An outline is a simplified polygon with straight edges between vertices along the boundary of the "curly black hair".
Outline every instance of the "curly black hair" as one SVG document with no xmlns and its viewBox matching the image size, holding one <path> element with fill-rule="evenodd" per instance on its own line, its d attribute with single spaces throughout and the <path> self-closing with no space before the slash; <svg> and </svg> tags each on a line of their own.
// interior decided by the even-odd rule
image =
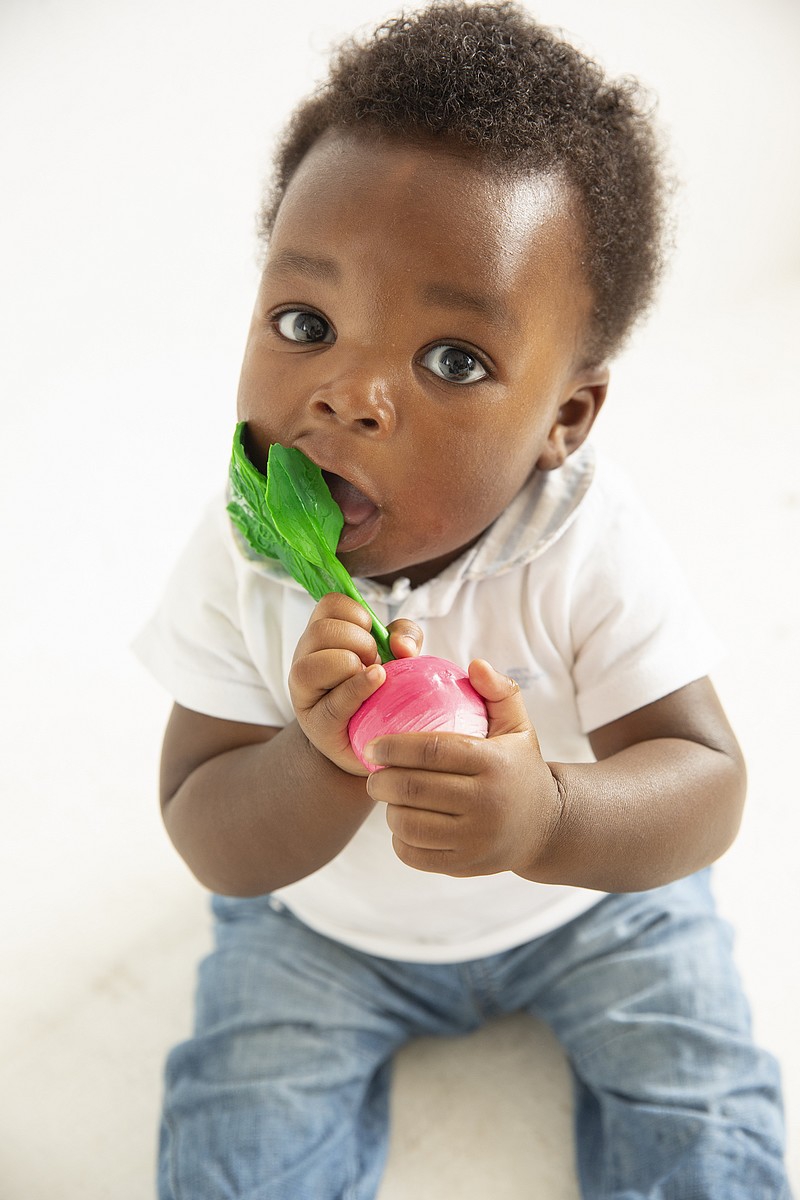
<svg viewBox="0 0 800 1200">
<path fill-rule="evenodd" d="M 276 153 L 272 189 L 265 199 L 259 219 L 260 236 L 267 242 L 288 183 L 311 146 L 328 130 L 353 130 L 410 139 L 421 136 L 443 136 L 507 177 L 536 172 L 560 172 L 577 197 L 586 233 L 582 262 L 595 302 L 585 348 L 586 362 L 599 363 L 616 354 L 632 328 L 650 306 L 664 265 L 667 184 L 661 147 L 646 92 L 634 79 L 608 80 L 595 62 L 534 19 L 516 2 L 472 3 L 449 0 L 384 22 L 367 41 L 349 40 L 335 53 L 327 82 L 296 109 Z"/>
</svg>

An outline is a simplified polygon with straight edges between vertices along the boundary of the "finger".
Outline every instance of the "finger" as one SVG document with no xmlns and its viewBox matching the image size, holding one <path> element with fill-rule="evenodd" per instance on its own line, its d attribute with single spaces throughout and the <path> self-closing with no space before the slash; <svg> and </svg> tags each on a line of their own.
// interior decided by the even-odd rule
<svg viewBox="0 0 800 1200">
<path fill-rule="evenodd" d="M 373 740 L 365 749 L 365 758 L 374 764 L 384 767 L 409 768 L 418 771 L 468 776 L 476 774 L 482 770 L 485 764 L 485 739 L 457 733 L 436 731 L 386 735 Z"/>
<path fill-rule="evenodd" d="M 367 782 L 367 789 L 371 799 L 396 807 L 454 817 L 460 816 L 474 807 L 477 795 L 477 777 L 452 774 L 429 773 L 414 769 L 392 768 L 371 772 Z"/>
<path fill-rule="evenodd" d="M 457 816 L 390 805 L 386 809 L 387 825 L 395 837 L 406 846 L 429 850 L 450 850 L 454 848 L 456 837 Z"/>
<path fill-rule="evenodd" d="M 470 663 L 469 670 L 470 682 L 483 699 L 486 705 L 489 722 L 488 734 L 489 738 L 511 733 L 531 731 L 533 727 L 527 712 L 519 685 L 513 679 L 498 672 L 485 660 L 479 659 Z"/>
<path fill-rule="evenodd" d="M 372 623 L 371 618 L 363 606 L 353 599 L 340 593 L 333 592 L 325 595 L 316 605 L 312 614 L 311 620 L 330 618 L 347 622 L 369 631 Z"/>
<path fill-rule="evenodd" d="M 390 648 L 395 658 L 415 657 L 420 653 L 423 641 L 423 633 L 419 626 L 410 620 L 400 618 L 389 624 L 388 628 L 390 635 Z"/>
<path fill-rule="evenodd" d="M 309 715 L 313 725 L 324 727 L 331 724 L 344 727 L 362 705 L 381 685 L 386 677 L 386 673 L 378 661 L 371 666 L 364 668 L 334 688 L 320 696 Z M 343 735 L 347 739 L 347 729 Z"/>
<path fill-rule="evenodd" d="M 314 727 L 326 728 L 332 725 L 342 727 L 346 740 L 346 725 L 357 710 L 381 685 L 385 678 L 384 668 L 379 664 L 374 664 L 369 667 L 361 670 L 335 687 L 319 696 L 309 711 L 309 720 Z"/>
<path fill-rule="evenodd" d="M 294 655 L 294 662 L 323 650 L 336 650 L 352 653 L 366 667 L 379 660 L 376 643 L 370 632 L 349 622 L 331 616 L 321 616 L 312 619 L 297 645 Z"/>
<path fill-rule="evenodd" d="M 447 875 L 453 877 L 466 877 L 473 873 L 461 863 L 459 853 L 448 849 L 440 850 L 424 849 L 410 846 L 393 834 L 392 844 L 395 855 L 405 865 L 421 872 Z"/>
<path fill-rule="evenodd" d="M 385 678 L 385 671 L 381 667 L 377 677 L 370 673 L 378 664 L 364 665 L 357 655 L 345 649 L 329 648 L 299 657 L 292 665 L 289 676 L 290 693 L 302 694 L 306 699 L 305 707 L 317 702 L 325 694 L 337 689 L 347 682 L 356 681 L 353 686 L 359 689 L 363 688 L 366 680 L 371 686 L 365 696 L 370 695 Z"/>
</svg>

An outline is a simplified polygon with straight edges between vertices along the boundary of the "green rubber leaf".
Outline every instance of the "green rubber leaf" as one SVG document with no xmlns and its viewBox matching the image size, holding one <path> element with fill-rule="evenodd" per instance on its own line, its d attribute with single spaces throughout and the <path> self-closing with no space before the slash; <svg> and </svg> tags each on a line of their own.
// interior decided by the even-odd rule
<svg viewBox="0 0 800 1200">
<path fill-rule="evenodd" d="M 370 615 L 373 633 L 382 662 L 391 660 L 388 632 L 359 592 L 347 570 L 335 555 L 343 523 L 342 513 L 331 495 L 320 469 L 296 448 L 287 448 L 275 443 L 270 448 L 265 477 L 247 457 L 244 440 L 246 423 L 240 421 L 235 430 L 229 473 L 230 501 L 228 511 L 232 521 L 252 550 L 259 556 L 278 560 L 295 580 L 317 601 L 328 593 L 339 592 L 354 598 Z"/>
<path fill-rule="evenodd" d="M 320 470 L 298 450 L 275 444 L 270 449 L 267 468 L 267 506 L 278 532 L 310 561 L 326 569 L 335 555 L 343 524 L 343 515 L 333 499 Z"/>
</svg>

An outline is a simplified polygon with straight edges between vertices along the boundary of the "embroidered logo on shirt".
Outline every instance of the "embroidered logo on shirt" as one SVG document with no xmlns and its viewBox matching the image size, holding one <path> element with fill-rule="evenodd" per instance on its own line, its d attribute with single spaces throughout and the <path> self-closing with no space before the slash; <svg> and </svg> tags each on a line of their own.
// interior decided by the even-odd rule
<svg viewBox="0 0 800 1200">
<path fill-rule="evenodd" d="M 521 690 L 524 690 L 537 680 L 542 677 L 543 672 L 529 667 L 521 666 L 511 666 L 504 669 L 502 672 L 516 682 Z"/>
</svg>

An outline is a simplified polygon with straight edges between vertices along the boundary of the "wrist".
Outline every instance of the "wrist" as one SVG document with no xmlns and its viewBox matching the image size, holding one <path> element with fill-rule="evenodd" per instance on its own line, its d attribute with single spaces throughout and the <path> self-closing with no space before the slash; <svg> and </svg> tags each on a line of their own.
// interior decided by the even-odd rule
<svg viewBox="0 0 800 1200">
<path fill-rule="evenodd" d="M 523 865 L 515 870 L 515 874 L 532 881 L 546 883 L 563 883 L 561 867 L 564 854 L 563 844 L 568 810 L 568 792 L 564 781 L 558 769 L 559 764 L 543 762 L 542 784 L 537 784 L 533 802 L 537 810 L 537 828 L 532 839 L 535 843 Z"/>
<path fill-rule="evenodd" d="M 301 773 L 308 784 L 340 794 L 344 790 L 355 795 L 362 801 L 373 804 L 367 793 L 366 782 L 369 774 L 352 753 L 352 767 L 345 765 L 344 756 L 339 759 L 334 757 L 310 738 L 298 720 L 296 723 L 297 743 Z"/>
</svg>

